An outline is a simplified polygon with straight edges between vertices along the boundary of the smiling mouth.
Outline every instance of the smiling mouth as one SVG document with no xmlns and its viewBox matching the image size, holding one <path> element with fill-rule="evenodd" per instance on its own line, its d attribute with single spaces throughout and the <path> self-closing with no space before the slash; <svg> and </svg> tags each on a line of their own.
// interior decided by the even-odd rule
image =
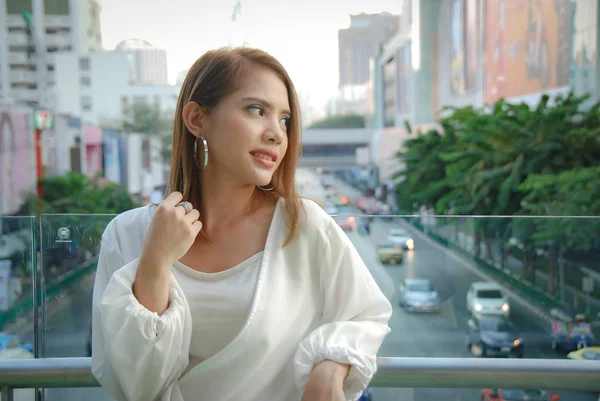
<svg viewBox="0 0 600 401">
<path fill-rule="evenodd" d="M 255 158 L 256 157 L 272 162 L 274 161 L 272 157 L 264 154 L 256 153 L 251 152 L 251 156 L 252 154 Z"/>
</svg>

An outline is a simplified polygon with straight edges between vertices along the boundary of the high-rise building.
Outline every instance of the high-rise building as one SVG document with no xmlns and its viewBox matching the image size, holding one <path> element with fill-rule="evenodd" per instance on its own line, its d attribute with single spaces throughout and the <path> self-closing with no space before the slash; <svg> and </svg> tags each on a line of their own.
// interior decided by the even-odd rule
<svg viewBox="0 0 600 401">
<path fill-rule="evenodd" d="M 151 85 L 163 85 L 168 83 L 167 56 L 165 50 L 156 48 L 146 41 L 139 39 L 131 39 L 120 42 L 115 49 L 116 52 L 122 52 L 126 54 L 130 65 L 130 83 L 134 84 Z"/>
<path fill-rule="evenodd" d="M 395 35 L 399 27 L 399 16 L 387 13 L 373 14 L 368 14 L 363 13 L 356 15 L 350 15 L 350 28 L 339 30 L 338 35 L 339 61 L 339 87 L 355 85 L 364 85 L 368 82 L 370 75 L 369 63 L 371 58 L 377 55 L 379 49 L 381 44 L 387 41 Z"/>
<path fill-rule="evenodd" d="M 0 0 L 0 99 L 16 101 L 34 106 L 48 106 L 48 93 L 54 84 L 54 54 L 72 51 L 82 53 L 101 50 L 100 7 L 98 0 Z"/>
</svg>

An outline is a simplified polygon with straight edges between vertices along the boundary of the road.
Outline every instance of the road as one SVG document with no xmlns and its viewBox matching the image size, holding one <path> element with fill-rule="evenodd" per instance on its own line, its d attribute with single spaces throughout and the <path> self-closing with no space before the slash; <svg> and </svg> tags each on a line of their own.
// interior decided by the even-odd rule
<svg viewBox="0 0 600 401">
<path fill-rule="evenodd" d="M 445 250 L 418 232 L 414 236 L 416 250 L 407 253 L 403 264 L 395 266 L 382 266 L 376 257 L 375 244 L 386 236 L 387 229 L 405 224 L 401 220 L 391 221 L 376 220 L 372 223 L 370 236 L 362 236 L 355 232 L 347 233 L 381 288 L 393 305 L 394 311 L 390 323 L 392 329 L 381 349 L 380 356 L 428 357 L 471 357 L 466 348 L 465 338 L 468 316 L 465 305 L 465 296 L 470 283 L 482 280 Z M 49 316 L 45 331 L 46 357 L 68 357 L 85 356 L 85 346 L 90 313 L 93 276 L 73 292 L 57 313 Z M 438 289 L 443 300 L 442 311 L 438 314 L 407 314 L 398 305 L 398 286 L 404 278 L 430 278 Z M 512 319 L 521 328 L 526 347 L 525 358 L 564 358 L 564 355 L 552 351 L 549 337 L 543 322 L 525 308 L 512 301 Z M 480 389 L 436 389 L 372 388 L 374 401 L 391 401 L 480 400 Z M 100 389 L 47 389 L 46 401 L 95 401 L 111 399 Z M 310 183 L 304 185 L 303 194 L 321 202 L 325 200 L 318 178 L 305 171 L 299 177 L 305 184 L 304 177 L 310 177 Z M 590 393 L 560 392 L 562 401 L 596 401 L 597 397 Z M 358 193 L 353 189 L 337 181 L 337 187 L 354 201 Z"/>
</svg>

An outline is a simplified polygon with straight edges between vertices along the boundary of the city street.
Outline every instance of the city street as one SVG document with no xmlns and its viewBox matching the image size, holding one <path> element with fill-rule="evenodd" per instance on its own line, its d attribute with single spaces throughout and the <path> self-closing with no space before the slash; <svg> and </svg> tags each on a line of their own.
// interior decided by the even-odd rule
<svg viewBox="0 0 600 401">
<path fill-rule="evenodd" d="M 424 357 L 471 357 L 465 345 L 468 315 L 465 304 L 465 296 L 470 283 L 483 280 L 442 248 L 418 232 L 414 232 L 415 250 L 406 251 L 402 265 L 382 266 L 377 258 L 376 243 L 385 238 L 388 229 L 404 225 L 400 220 L 384 221 L 375 219 L 371 226 L 371 234 L 363 236 L 357 232 L 347 233 L 379 285 L 394 307 L 394 312 L 390 322 L 391 330 L 382 347 L 380 356 Z M 46 357 L 68 357 L 85 356 L 85 347 L 90 314 L 93 276 L 73 292 L 67 302 L 62 303 L 63 307 L 49 318 L 45 330 Z M 521 331 L 525 344 L 525 358 L 564 358 L 563 354 L 554 353 L 551 348 L 550 338 L 544 322 L 514 300 L 511 300 L 511 317 Z M 443 300 L 441 312 L 436 314 L 408 314 L 398 304 L 398 286 L 406 278 L 426 278 L 432 280 Z M 372 388 L 373 401 L 480 400 L 480 389 L 424 389 Z M 47 401 L 87 401 L 110 400 L 101 389 L 47 389 Z M 323 203 L 325 199 L 324 192 L 320 184 L 320 176 L 303 171 L 299 175 L 303 195 Z M 560 392 L 561 400 L 576 401 L 595 401 L 598 397 L 590 393 Z M 357 191 L 342 183 L 334 181 L 339 190 L 354 202 L 358 195 Z"/>
</svg>

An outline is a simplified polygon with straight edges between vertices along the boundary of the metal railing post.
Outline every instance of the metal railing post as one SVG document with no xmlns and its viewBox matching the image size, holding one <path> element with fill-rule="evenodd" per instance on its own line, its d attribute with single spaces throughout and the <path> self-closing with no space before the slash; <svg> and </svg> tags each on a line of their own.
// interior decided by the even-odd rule
<svg viewBox="0 0 600 401">
<path fill-rule="evenodd" d="M 1 390 L 1 400 L 4 401 L 13 401 L 13 388 L 7 386 L 3 386 Z"/>
</svg>

